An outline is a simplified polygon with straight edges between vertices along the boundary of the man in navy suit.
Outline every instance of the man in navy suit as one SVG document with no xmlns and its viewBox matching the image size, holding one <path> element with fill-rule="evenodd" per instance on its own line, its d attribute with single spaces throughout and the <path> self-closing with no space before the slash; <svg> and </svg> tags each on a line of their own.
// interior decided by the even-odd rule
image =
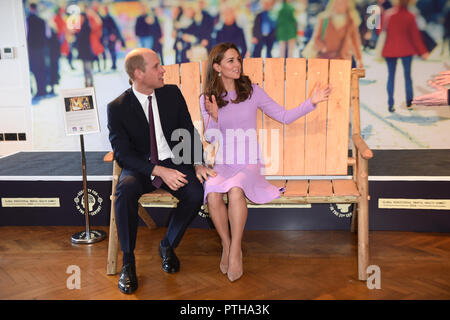
<svg viewBox="0 0 450 320">
<path fill-rule="evenodd" d="M 134 253 L 138 223 L 138 200 L 142 194 L 161 188 L 167 190 L 179 200 L 178 206 L 172 213 L 167 232 L 159 247 L 163 270 L 169 273 L 179 272 L 180 263 L 174 252 L 188 226 L 197 214 L 203 202 L 203 189 L 202 182 L 210 176 L 216 176 L 213 170 L 202 165 L 202 149 L 199 135 L 192 122 L 186 103 L 180 90 L 174 85 L 164 85 L 163 80 L 164 70 L 156 53 L 148 48 L 140 48 L 132 51 L 125 57 L 125 69 L 130 78 L 131 87 L 109 104 L 107 109 L 109 136 L 115 159 L 123 169 L 118 182 L 115 205 L 119 239 L 123 256 L 123 264 L 118 286 L 122 293 L 133 293 L 138 287 Z M 189 161 L 180 164 L 180 156 L 175 153 L 174 146 L 187 141 L 172 140 L 173 132 L 188 132 L 191 149 L 183 150 L 182 158 Z"/>
</svg>

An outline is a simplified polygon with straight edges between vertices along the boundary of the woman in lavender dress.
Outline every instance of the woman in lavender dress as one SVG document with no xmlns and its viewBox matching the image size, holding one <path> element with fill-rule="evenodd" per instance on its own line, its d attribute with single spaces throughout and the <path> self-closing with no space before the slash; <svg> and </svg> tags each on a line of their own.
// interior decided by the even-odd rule
<svg viewBox="0 0 450 320">
<path fill-rule="evenodd" d="M 204 185 L 205 189 L 204 201 L 208 204 L 209 213 L 222 242 L 222 257 L 220 263 L 220 270 L 232 281 L 239 279 L 243 273 L 241 244 L 244 229 L 247 218 L 247 209 L 246 198 L 255 203 L 266 203 L 280 197 L 280 190 L 268 182 L 262 173 L 264 169 L 256 139 L 256 117 L 258 107 L 267 115 L 276 120 L 287 124 L 314 110 L 317 103 L 327 100 L 331 91 L 329 87 L 315 89 L 310 98 L 294 109 L 286 110 L 275 102 L 257 85 L 252 85 L 250 79 L 242 73 L 242 58 L 236 46 L 231 43 L 222 43 L 215 46 L 209 55 L 203 92 L 200 98 L 202 114 L 205 126 L 205 136 L 212 142 L 219 140 L 219 146 L 214 167 L 217 175 L 206 180 Z M 228 201 L 228 208 L 223 202 L 223 193 L 227 193 Z"/>
</svg>

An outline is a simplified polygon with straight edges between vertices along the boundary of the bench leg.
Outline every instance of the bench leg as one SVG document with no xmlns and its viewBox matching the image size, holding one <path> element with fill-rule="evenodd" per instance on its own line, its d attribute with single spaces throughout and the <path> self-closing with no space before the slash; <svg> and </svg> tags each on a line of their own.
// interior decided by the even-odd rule
<svg viewBox="0 0 450 320">
<path fill-rule="evenodd" d="M 107 271 L 107 275 L 115 275 L 117 272 L 118 248 L 118 235 L 116 222 L 115 215 L 115 198 L 116 197 L 112 196 L 111 207 L 110 225 L 109 238 L 108 250 Z"/>
<path fill-rule="evenodd" d="M 354 203 L 353 206 L 352 216 L 351 225 L 350 229 L 352 233 L 356 233 L 358 228 L 357 227 L 358 219 L 357 215 L 358 213 L 359 205 L 358 203 Z"/>
<path fill-rule="evenodd" d="M 154 221 L 142 205 L 139 202 L 138 207 L 138 214 L 150 230 L 158 228 Z"/>
<path fill-rule="evenodd" d="M 367 268 L 369 264 L 369 217 L 368 194 L 368 161 L 364 159 L 360 158 L 358 171 L 359 179 L 359 190 L 361 195 L 361 199 L 358 205 L 358 270 L 359 280 L 363 281 L 367 280 Z"/>
</svg>

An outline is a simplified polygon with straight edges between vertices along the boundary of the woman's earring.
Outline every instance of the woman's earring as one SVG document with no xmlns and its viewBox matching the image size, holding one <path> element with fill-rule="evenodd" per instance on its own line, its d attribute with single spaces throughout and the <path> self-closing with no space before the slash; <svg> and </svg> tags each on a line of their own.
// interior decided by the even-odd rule
<svg viewBox="0 0 450 320">
<path fill-rule="evenodd" d="M 219 71 L 218 76 L 221 77 L 221 72 L 220 73 Z"/>
</svg>

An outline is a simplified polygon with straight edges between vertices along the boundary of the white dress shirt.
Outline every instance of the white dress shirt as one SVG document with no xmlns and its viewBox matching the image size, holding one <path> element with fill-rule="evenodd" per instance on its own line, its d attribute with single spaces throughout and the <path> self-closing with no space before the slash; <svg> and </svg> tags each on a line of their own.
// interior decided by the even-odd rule
<svg viewBox="0 0 450 320">
<path fill-rule="evenodd" d="M 154 121 L 155 133 L 158 151 L 158 156 L 159 162 L 168 158 L 175 158 L 171 150 L 163 133 L 160 119 L 158 107 L 157 100 L 155 96 L 155 91 L 150 95 L 152 100 L 152 108 Z M 132 86 L 133 93 L 134 93 L 141 105 L 148 121 L 149 120 L 148 109 L 149 103 L 148 96 L 144 94 L 139 92 Z"/>
</svg>

